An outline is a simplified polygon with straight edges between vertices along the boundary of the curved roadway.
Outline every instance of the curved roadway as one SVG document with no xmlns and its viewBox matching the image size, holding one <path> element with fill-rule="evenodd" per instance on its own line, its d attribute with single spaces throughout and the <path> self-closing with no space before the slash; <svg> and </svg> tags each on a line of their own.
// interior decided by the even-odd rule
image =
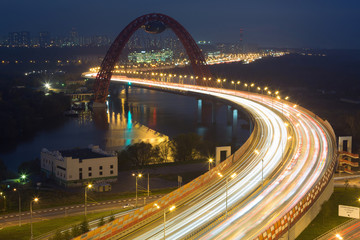
<svg viewBox="0 0 360 240">
<path fill-rule="evenodd" d="M 234 103 L 247 110 L 255 120 L 254 138 L 250 146 L 242 156 L 238 156 L 234 164 L 227 172 L 219 173 L 218 180 L 199 194 L 178 206 L 175 211 L 166 213 L 166 239 L 174 239 L 192 238 L 203 239 L 253 239 L 257 237 L 279 218 L 292 209 L 317 182 L 324 174 L 333 157 L 334 144 L 330 135 L 324 126 L 319 123 L 317 119 L 298 109 L 296 105 L 280 101 L 275 98 L 252 93 L 187 85 L 168 84 L 138 79 L 131 79 L 132 83 L 139 85 L 150 85 L 176 91 L 187 91 L 221 98 Z M 164 239 L 164 233 L 163 218 L 159 218 L 125 236 L 124 239 Z M 112 81 L 119 81 L 128 82 L 129 79 L 113 76 Z M 226 214 L 226 204 L 227 208 L 229 214 Z"/>
</svg>

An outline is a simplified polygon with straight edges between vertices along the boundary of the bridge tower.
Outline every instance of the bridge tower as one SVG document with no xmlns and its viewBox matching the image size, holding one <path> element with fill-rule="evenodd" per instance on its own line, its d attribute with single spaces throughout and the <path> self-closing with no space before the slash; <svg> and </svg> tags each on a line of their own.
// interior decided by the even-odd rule
<svg viewBox="0 0 360 240">
<path fill-rule="evenodd" d="M 110 47 L 102 63 L 94 84 L 94 103 L 101 105 L 105 103 L 112 74 L 112 72 L 116 63 L 119 59 L 120 55 L 126 44 L 134 33 L 134 32 L 140 28 L 144 28 L 146 32 L 153 33 L 159 33 L 169 27 L 177 36 L 183 45 L 188 56 L 195 75 L 198 77 L 196 83 L 199 85 L 208 82 L 202 80 L 211 78 L 211 73 L 207 67 L 205 59 L 200 49 L 194 40 L 185 28 L 174 19 L 166 15 L 158 13 L 153 13 L 141 16 L 129 23 L 120 33 Z"/>
</svg>

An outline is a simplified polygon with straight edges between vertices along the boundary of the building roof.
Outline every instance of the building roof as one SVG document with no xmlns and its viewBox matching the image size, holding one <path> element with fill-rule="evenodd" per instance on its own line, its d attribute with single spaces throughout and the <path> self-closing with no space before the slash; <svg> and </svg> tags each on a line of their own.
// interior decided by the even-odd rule
<svg viewBox="0 0 360 240">
<path fill-rule="evenodd" d="M 88 148 L 84 148 L 82 149 L 77 149 L 65 150 L 61 150 L 59 151 L 63 157 L 71 157 L 74 159 L 87 159 L 100 158 L 109 157 L 108 155 L 102 154 L 95 152 L 91 151 L 93 150 Z"/>
</svg>

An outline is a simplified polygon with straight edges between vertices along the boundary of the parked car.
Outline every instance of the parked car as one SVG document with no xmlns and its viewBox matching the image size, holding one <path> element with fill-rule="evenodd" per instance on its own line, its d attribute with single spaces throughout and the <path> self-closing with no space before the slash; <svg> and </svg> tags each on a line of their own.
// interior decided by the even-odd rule
<svg viewBox="0 0 360 240">
<path fill-rule="evenodd" d="M 127 204 L 123 205 L 123 208 L 135 207 L 134 206 L 133 204 L 125 203 Z"/>
</svg>

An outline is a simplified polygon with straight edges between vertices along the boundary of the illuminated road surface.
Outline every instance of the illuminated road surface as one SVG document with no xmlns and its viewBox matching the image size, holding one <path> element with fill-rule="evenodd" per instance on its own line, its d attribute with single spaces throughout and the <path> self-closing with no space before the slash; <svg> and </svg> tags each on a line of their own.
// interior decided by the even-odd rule
<svg viewBox="0 0 360 240">
<path fill-rule="evenodd" d="M 224 214 L 226 210 L 226 199 L 229 210 L 235 206 L 226 219 L 215 224 L 207 232 L 203 232 L 196 238 L 205 239 L 254 239 L 280 217 L 287 212 L 309 191 L 325 172 L 333 157 L 333 144 L 330 137 L 324 127 L 319 124 L 316 119 L 299 110 L 294 106 L 285 104 L 273 98 L 245 92 L 235 92 L 230 90 L 191 86 L 158 84 L 150 81 L 131 79 L 134 84 L 168 88 L 175 90 L 188 91 L 222 98 L 237 104 L 247 110 L 256 121 L 259 131 L 255 132 L 256 136 L 246 153 L 240 157 L 228 172 L 222 173 L 223 177 L 219 177 L 218 181 L 202 191 L 199 195 L 189 200 L 167 215 L 166 228 L 166 239 L 181 239 L 207 225 Z M 160 218 L 127 236 L 126 239 L 164 239 L 163 219 Z M 112 81 L 130 81 L 119 76 L 113 76 Z M 236 178 L 229 177 L 236 172 Z M 226 182 L 228 179 L 227 192 L 226 198 Z M 265 179 L 263 188 L 261 179 Z"/>
<path fill-rule="evenodd" d="M 343 239 L 346 240 L 351 239 L 353 240 L 360 239 L 360 220 L 356 219 L 353 220 L 355 221 L 352 221 L 340 229 L 337 229 L 337 231 L 327 235 L 326 236 L 321 238 L 321 240 L 339 240 Z"/>
</svg>

